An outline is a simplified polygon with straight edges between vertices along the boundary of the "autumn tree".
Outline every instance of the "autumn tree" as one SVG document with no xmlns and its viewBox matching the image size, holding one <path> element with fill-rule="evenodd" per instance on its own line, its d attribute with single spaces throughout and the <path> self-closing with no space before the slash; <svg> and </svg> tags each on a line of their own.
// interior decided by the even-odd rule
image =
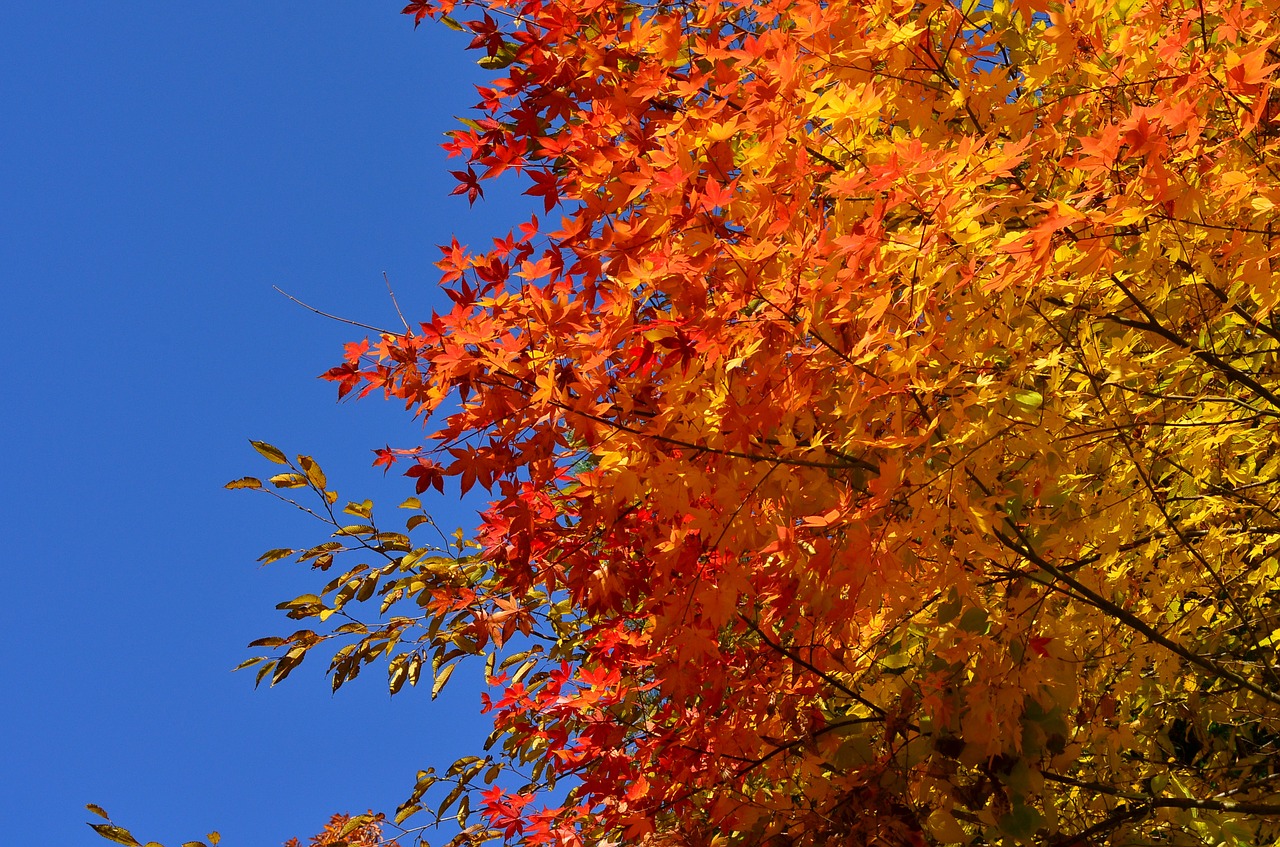
<svg viewBox="0 0 1280 847">
<path fill-rule="evenodd" d="M 392 692 L 427 678 L 437 691 L 461 661 L 486 665 L 491 744 L 444 772 L 424 771 L 396 819 L 411 829 L 456 815 L 466 843 L 603 845 L 1272 844 L 1280 834 L 1280 582 L 1280 303 L 1276 0 L 901 0 L 630 3 L 613 0 L 428 0 L 404 11 L 465 31 L 495 77 L 446 148 L 462 160 L 457 193 L 478 202 L 486 179 L 524 180 L 544 208 L 482 251 L 449 244 L 439 263 L 452 310 L 352 345 L 328 375 L 342 396 L 389 396 L 429 423 L 423 443 L 377 451 L 416 484 L 405 532 L 365 500 L 345 506 L 312 460 L 258 445 L 283 473 L 232 484 L 292 497 L 332 525 L 330 541 L 268 552 L 266 559 L 300 558 L 333 578 L 281 608 L 311 628 L 265 641 L 258 679 L 281 680 L 313 650 L 329 655 L 335 687 L 372 662 L 387 662 Z M 480 489 L 489 496 L 476 534 L 447 538 L 419 499 Z"/>
</svg>

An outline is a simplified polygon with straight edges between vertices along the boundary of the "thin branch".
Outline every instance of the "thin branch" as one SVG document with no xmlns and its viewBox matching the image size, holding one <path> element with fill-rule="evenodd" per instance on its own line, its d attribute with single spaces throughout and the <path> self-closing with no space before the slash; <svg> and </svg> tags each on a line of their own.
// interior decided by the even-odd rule
<svg viewBox="0 0 1280 847">
<path fill-rule="evenodd" d="M 792 651 L 782 645 L 771 640 L 756 623 L 740 613 L 738 618 L 768 646 L 775 651 L 814 674 L 879 716 L 883 717 L 887 714 L 884 709 L 869 701 L 828 673 L 821 670 Z"/>
<path fill-rule="evenodd" d="M 399 305 L 395 294 L 392 288 L 387 272 L 383 271 L 382 275 L 388 291 L 390 298 L 397 313 L 404 327 L 407 334 L 411 332 L 410 326 L 403 314 Z"/>
<path fill-rule="evenodd" d="M 308 304 L 289 294 L 277 286 L 272 285 L 276 291 L 295 303 L 316 314 L 331 320 L 375 332 L 384 335 L 396 336 L 401 334 L 386 329 L 345 318 L 325 312 Z"/>
</svg>

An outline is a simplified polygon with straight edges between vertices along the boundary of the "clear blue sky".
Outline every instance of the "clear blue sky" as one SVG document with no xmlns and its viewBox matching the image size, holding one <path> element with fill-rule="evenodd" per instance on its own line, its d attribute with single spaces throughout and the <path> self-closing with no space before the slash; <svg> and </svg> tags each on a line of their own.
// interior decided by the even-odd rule
<svg viewBox="0 0 1280 847">
<path fill-rule="evenodd" d="M 450 762 L 484 734 L 473 678 L 463 670 L 435 705 L 424 691 L 388 698 L 383 675 L 367 674 L 334 697 L 316 666 L 302 668 L 280 688 L 253 690 L 251 675 L 230 673 L 254 637 L 291 631 L 274 604 L 316 586 L 314 574 L 285 562 L 260 570 L 253 561 L 266 548 L 320 541 L 317 530 L 260 495 L 222 490 L 227 479 L 266 470 L 245 439 L 261 439 L 316 456 L 343 497 L 370 496 L 388 508 L 408 493 L 405 481 L 371 469 L 372 447 L 412 443 L 421 431 L 398 407 L 375 401 L 338 405 L 334 386 L 316 379 L 360 333 L 309 314 L 272 291 L 273 284 L 328 311 L 380 326 L 396 321 L 380 275 L 386 270 L 411 318 L 441 304 L 433 263 L 453 232 L 475 244 L 519 221 L 521 203 L 492 198 L 470 210 L 451 190 L 441 135 L 477 99 L 470 84 L 484 80 L 460 34 L 425 24 L 416 33 L 397 2 L 224 2 L 196 4 L 142 0 L 115 4 L 9 4 L 0 36 L 0 322 L 11 355 L 1 423 L 0 478 L 10 526 L 0 559 L 4 573 L 0 793 L 3 844 L 99 845 L 82 804 L 98 802 L 140 837 L 175 845 L 218 827 L 226 845 L 272 845 L 317 831 L 332 811 L 392 808 L 410 790 L 417 767 Z M 436 512 L 441 524 L 474 526 L 474 515 L 454 506 Z"/>
</svg>

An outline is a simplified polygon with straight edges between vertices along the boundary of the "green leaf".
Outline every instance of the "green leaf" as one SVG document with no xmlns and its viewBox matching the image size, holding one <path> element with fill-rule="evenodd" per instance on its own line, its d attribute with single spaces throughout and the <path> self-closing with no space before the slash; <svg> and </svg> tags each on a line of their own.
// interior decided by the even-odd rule
<svg viewBox="0 0 1280 847">
<path fill-rule="evenodd" d="M 251 477 L 243 477 L 226 483 L 224 487 L 231 490 L 240 489 L 259 489 L 263 486 L 259 479 Z"/>
<path fill-rule="evenodd" d="M 91 804 L 86 804 L 85 808 L 96 815 L 100 816 L 104 819 L 109 820 L 110 818 L 109 814 L 101 807 L 95 804 L 89 803 Z"/>
<path fill-rule="evenodd" d="M 988 621 L 988 617 L 985 610 L 977 607 L 971 607 L 964 612 L 958 623 L 959 628 L 968 632 L 980 634 L 986 632 Z"/>
<path fill-rule="evenodd" d="M 905 653 L 897 653 L 884 656 L 880 661 L 881 665 L 890 673 L 902 673 L 908 666 L 910 662 L 910 657 Z"/>
<path fill-rule="evenodd" d="M 503 42 L 494 55 L 484 57 L 478 60 L 477 64 L 487 70 L 501 70 L 507 68 L 515 61 L 519 48 L 515 43 Z"/>
<path fill-rule="evenodd" d="M 448 15 L 441 15 L 438 20 L 447 27 L 453 30 L 461 32 L 464 31 L 462 24 L 452 17 Z"/>
<path fill-rule="evenodd" d="M 131 847 L 142 847 L 141 843 L 127 830 L 109 823 L 102 824 L 89 824 L 99 835 L 111 841 Z"/>
<path fill-rule="evenodd" d="M 961 606 L 961 602 L 958 596 L 953 596 L 939 603 L 936 610 L 936 619 L 939 624 L 944 624 L 949 622 L 954 619 L 960 612 Z"/>
<path fill-rule="evenodd" d="M 1022 839 L 1030 838 L 1043 822 L 1040 814 L 1033 806 L 1019 803 L 1013 805 L 1010 811 L 999 819 L 998 824 L 1000 831 L 1015 838 Z"/>
<path fill-rule="evenodd" d="M 267 660 L 270 657 L 253 657 L 242 662 L 233 669 L 233 672 L 248 668 L 260 662 Z"/>
<path fill-rule="evenodd" d="M 1016 402 L 1029 409 L 1035 409 L 1040 407 L 1043 403 L 1043 395 L 1035 391 L 1026 389 L 1014 390 L 1013 396 Z"/>
<path fill-rule="evenodd" d="M 270 461 L 277 464 L 287 465 L 288 461 L 284 453 L 274 446 L 264 442 L 251 440 L 251 444 L 255 450 Z"/>
</svg>

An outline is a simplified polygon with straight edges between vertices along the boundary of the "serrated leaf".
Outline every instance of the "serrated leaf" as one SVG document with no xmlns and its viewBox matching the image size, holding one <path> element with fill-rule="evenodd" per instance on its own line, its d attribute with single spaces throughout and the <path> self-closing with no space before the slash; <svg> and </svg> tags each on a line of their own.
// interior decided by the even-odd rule
<svg viewBox="0 0 1280 847">
<path fill-rule="evenodd" d="M 443 817 L 445 812 L 461 795 L 464 789 L 464 785 L 458 782 L 450 791 L 439 805 L 436 813 L 437 817 Z"/>
<path fill-rule="evenodd" d="M 431 699 L 435 699 L 448 681 L 457 665 L 455 662 L 442 668 L 436 673 L 431 692 Z"/>
<path fill-rule="evenodd" d="M 248 489 L 253 490 L 262 488 L 262 484 L 259 479 L 252 477 L 243 477 L 232 481 L 225 484 L 224 488 L 232 490 L 243 489 Z"/>
<path fill-rule="evenodd" d="M 264 564 L 269 564 L 292 555 L 297 551 L 291 548 L 274 548 L 264 553 L 257 559 Z"/>
<path fill-rule="evenodd" d="M 317 489 L 324 490 L 327 486 L 327 480 L 325 475 L 318 464 L 312 457 L 303 455 L 298 455 L 298 462 L 304 471 L 309 482 Z"/>
<path fill-rule="evenodd" d="M 242 662 L 233 668 L 233 672 L 248 668 L 270 658 L 268 657 L 253 657 Z"/>
<path fill-rule="evenodd" d="M 108 823 L 102 824 L 89 824 L 99 835 L 113 842 L 125 845 L 129 847 L 142 847 L 141 843 L 127 830 L 121 827 Z"/>
<path fill-rule="evenodd" d="M 322 599 L 317 595 L 308 593 L 299 596 L 291 600 L 277 604 L 276 608 L 283 610 L 306 606 L 318 605 L 323 603 Z M 280 646 L 272 644 L 252 644 L 249 646 Z M 264 642 L 269 642 L 275 639 L 260 639 Z"/>
<path fill-rule="evenodd" d="M 255 450 L 270 461 L 277 464 L 287 465 L 288 461 L 286 455 L 276 447 L 265 442 L 251 440 L 251 444 Z"/>
<path fill-rule="evenodd" d="M 388 677 L 389 691 L 391 695 L 397 694 L 402 688 L 407 679 L 407 656 L 398 656 L 390 662 L 388 670 Z"/>
<path fill-rule="evenodd" d="M 269 482 L 278 488 L 295 488 L 304 487 L 307 483 L 306 477 L 296 473 L 285 473 L 276 475 L 269 478 Z"/>
<path fill-rule="evenodd" d="M 101 807 L 95 804 L 89 803 L 91 804 L 86 804 L 85 808 L 91 812 L 107 820 L 111 819 L 110 818 L 109 814 Z"/>
<path fill-rule="evenodd" d="M 373 816 L 368 814 L 362 814 L 351 817 L 339 832 L 339 838 L 343 838 L 356 830 L 361 828 L 373 821 Z"/>
<path fill-rule="evenodd" d="M 422 505 L 418 497 L 409 497 L 399 504 L 398 508 L 405 509 L 420 509 Z"/>
<path fill-rule="evenodd" d="M 370 500 L 366 500 L 360 503 L 349 502 L 344 509 L 344 513 L 363 518 L 367 520 L 370 518 L 374 503 Z"/>
</svg>

